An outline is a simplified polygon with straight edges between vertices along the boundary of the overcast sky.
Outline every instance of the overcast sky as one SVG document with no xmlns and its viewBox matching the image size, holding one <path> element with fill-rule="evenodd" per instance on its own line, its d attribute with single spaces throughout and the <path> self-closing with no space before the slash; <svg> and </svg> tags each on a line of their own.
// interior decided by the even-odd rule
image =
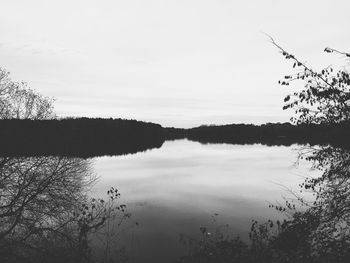
<svg viewBox="0 0 350 263">
<path fill-rule="evenodd" d="M 282 111 L 283 97 L 292 90 L 280 86 L 276 83 L 282 76 L 291 72 L 291 66 L 270 43 L 264 32 L 273 36 L 278 43 L 311 65 L 324 66 L 337 62 L 346 63 L 340 56 L 323 53 L 323 49 L 327 46 L 350 52 L 350 1 L 290 0 L 254 0 L 250 1 L 218 0 L 60 0 L 0 0 L 0 66 L 10 71 L 13 79 L 27 81 L 32 88 L 46 95 L 56 97 L 56 111 L 61 116 L 93 116 L 136 119 L 160 123 L 165 126 L 190 127 L 202 124 L 245 123 L 259 123 L 281 121 L 288 121 L 291 113 Z"/>
</svg>

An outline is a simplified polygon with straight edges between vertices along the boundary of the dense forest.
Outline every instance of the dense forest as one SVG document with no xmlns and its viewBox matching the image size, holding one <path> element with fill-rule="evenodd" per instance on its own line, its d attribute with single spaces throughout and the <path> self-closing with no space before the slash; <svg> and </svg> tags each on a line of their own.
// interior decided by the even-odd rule
<svg viewBox="0 0 350 263">
<path fill-rule="evenodd" d="M 289 123 L 272 123 L 264 124 L 259 126 L 250 124 L 234 124 L 219 126 L 205 126 L 189 129 L 187 132 L 188 139 L 205 143 L 220 143 L 243 144 L 250 144 L 257 143 L 269 145 L 289 145 L 297 143 L 298 144 L 323 144 L 342 145 L 343 147 L 348 144 L 348 133 L 350 126 L 350 121 L 330 125 L 328 124 L 305 124 L 293 125 Z"/>
<path fill-rule="evenodd" d="M 22 156 L 51 155 L 88 157 L 104 155 L 119 155 L 123 154 L 134 153 L 152 148 L 160 147 L 164 143 L 163 131 L 160 125 L 131 120 L 115 119 L 97 119 L 81 118 L 73 119 L 68 119 L 36 120 L 14 119 L 0 120 L 0 136 L 3 138 L 0 142 L 0 154 L 3 156 Z"/>
<path fill-rule="evenodd" d="M 0 120 L 0 156 L 31 156 L 52 155 L 84 157 L 107 155 L 119 155 L 138 152 L 161 147 L 165 140 L 187 139 L 204 143 L 252 144 L 257 143 L 269 145 L 318 144 L 347 145 L 348 138 L 347 133 L 350 127 L 350 122 L 343 122 L 331 125 L 325 124 L 303 124 L 295 125 L 288 123 L 270 123 L 258 126 L 251 124 L 234 124 L 219 126 L 202 126 L 190 129 L 164 128 L 158 124 L 133 120 L 92 118 L 71 118 L 67 119 L 36 120 L 22 119 L 10 119 Z"/>
</svg>

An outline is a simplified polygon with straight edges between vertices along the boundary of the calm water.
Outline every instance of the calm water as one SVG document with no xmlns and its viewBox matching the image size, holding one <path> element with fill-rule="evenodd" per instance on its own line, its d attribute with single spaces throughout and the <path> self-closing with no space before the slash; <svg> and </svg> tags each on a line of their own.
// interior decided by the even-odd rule
<svg viewBox="0 0 350 263">
<path fill-rule="evenodd" d="M 180 243 L 179 238 L 181 233 L 195 238 L 200 235 L 199 226 L 205 226 L 211 228 L 224 224 L 229 224 L 232 231 L 246 240 L 252 219 L 263 221 L 280 218 L 281 214 L 268 207 L 269 204 L 284 203 L 291 195 L 285 188 L 298 190 L 298 186 L 306 175 L 318 174 L 318 172 L 310 170 L 310 163 L 304 162 L 295 165 L 298 146 L 287 147 L 281 146 L 270 147 L 261 145 L 252 145 L 202 144 L 185 140 L 167 141 L 161 148 L 131 155 L 98 158 L 94 159 L 94 167 L 99 179 L 92 191 L 92 195 L 103 197 L 107 189 L 111 186 L 117 187 L 122 195 L 121 202 L 128 204 L 128 211 L 132 213 L 132 217 L 120 229 L 124 229 L 118 237 L 120 246 L 125 246 L 131 262 L 167 262 L 172 259 L 178 258 L 189 248 Z M 136 227 L 135 222 L 140 223 Z"/>
</svg>

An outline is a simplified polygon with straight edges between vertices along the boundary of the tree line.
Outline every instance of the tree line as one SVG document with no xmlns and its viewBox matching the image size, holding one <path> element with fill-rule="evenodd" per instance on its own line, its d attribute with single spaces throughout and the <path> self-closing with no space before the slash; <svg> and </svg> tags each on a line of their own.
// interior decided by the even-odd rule
<svg viewBox="0 0 350 263">
<path fill-rule="evenodd" d="M 343 69 L 337 71 L 330 67 L 317 72 L 281 47 L 271 38 L 272 43 L 277 47 L 285 58 L 292 61 L 294 69 L 299 69 L 296 73 L 287 75 L 279 82 L 282 86 L 287 85 L 297 80 L 305 81 L 305 87 L 302 91 L 286 96 L 284 109 L 294 109 L 298 116 L 290 118 L 292 123 L 270 123 L 262 125 L 242 124 L 233 124 L 217 126 L 202 126 L 189 129 L 169 128 L 163 128 L 158 124 L 132 120 L 92 118 L 71 118 L 59 119 L 54 110 L 54 99 L 44 96 L 28 87 L 27 83 L 11 81 L 10 73 L 0 67 L 0 139 L 0 156 L 22 156 L 55 155 L 89 157 L 103 155 L 117 155 L 137 152 L 161 146 L 165 140 L 186 139 L 203 143 L 220 143 L 243 144 L 259 143 L 269 145 L 290 145 L 295 143 L 302 144 L 328 144 L 345 146 L 348 142 L 347 132 L 349 128 L 350 105 L 349 101 L 350 95 L 349 89 L 350 79 L 348 73 Z M 326 47 L 326 53 L 340 52 Z"/>
<path fill-rule="evenodd" d="M 163 131 L 160 125 L 131 120 L 116 119 L 84 118 L 72 118 L 68 119 L 37 120 L 17 119 L 10 119 L 0 120 L 0 137 L 5 139 L 0 140 L 0 154 L 3 156 L 44 156 L 51 155 L 89 157 L 103 155 L 119 155 L 144 151 L 148 149 L 161 147 L 164 141 Z"/>
</svg>

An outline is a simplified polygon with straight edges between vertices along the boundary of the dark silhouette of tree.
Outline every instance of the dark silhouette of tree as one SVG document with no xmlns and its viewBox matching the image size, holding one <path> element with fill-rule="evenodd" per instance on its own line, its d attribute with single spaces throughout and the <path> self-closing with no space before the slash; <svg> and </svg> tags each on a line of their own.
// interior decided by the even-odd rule
<svg viewBox="0 0 350 263">
<path fill-rule="evenodd" d="M 193 128 L 186 130 L 186 135 L 188 139 L 205 143 L 219 143 L 242 144 L 251 144 L 258 143 L 268 145 L 284 145 L 288 146 L 294 144 L 307 144 L 316 145 L 314 144 L 328 145 L 328 144 L 345 146 L 345 144 L 349 146 L 348 133 L 350 126 L 350 122 L 348 121 L 329 125 L 331 124 L 308 124 L 302 123 L 298 125 L 293 125 L 289 123 L 269 123 L 261 125 L 245 124 L 235 124 L 216 126 L 204 126 Z"/>
<path fill-rule="evenodd" d="M 317 218 L 317 227 L 312 234 L 313 240 L 313 248 L 322 255 L 332 250 L 334 258 L 341 258 L 346 256 L 350 256 L 350 178 L 350 151 L 341 148 L 327 147 L 323 147 L 320 149 L 315 149 L 304 156 L 309 160 L 313 162 L 315 168 L 322 170 L 322 176 L 315 178 L 307 178 L 301 186 L 304 190 L 313 192 L 315 196 L 315 200 L 310 205 L 309 211 Z"/>
<path fill-rule="evenodd" d="M 43 96 L 37 92 L 29 88 L 25 82 L 14 82 L 11 80 L 9 72 L 2 68 L 0 68 L 0 119 L 11 119 L 15 118 L 20 119 L 33 119 L 38 120 L 55 118 L 55 114 L 53 108 L 53 99 Z"/>
<path fill-rule="evenodd" d="M 124 204 L 117 204 L 120 194 L 116 189 L 112 188 L 107 192 L 108 200 L 87 197 L 87 191 L 95 177 L 90 170 L 90 162 L 86 160 L 77 158 L 51 157 L 33 157 L 31 158 L 0 158 L 0 258 L 6 262 L 59 262 L 89 262 L 93 256 L 89 241 L 93 234 L 104 226 L 107 221 L 119 217 L 122 221 L 130 216 Z"/>
<path fill-rule="evenodd" d="M 158 148 L 164 143 L 164 131 L 160 125 L 156 124 L 132 120 L 91 118 L 75 118 L 77 119 L 43 120 L 21 120 L 17 119 L 5 120 L 0 120 L 0 137 L 5 139 L 0 140 L 0 156 L 45 156 L 52 155 L 80 157 L 87 157 L 105 155 L 118 155 L 138 152 L 153 148 Z"/>
<path fill-rule="evenodd" d="M 325 68 L 319 71 L 313 69 L 305 63 L 292 54 L 288 52 L 274 41 L 273 37 L 269 37 L 274 46 L 275 45 L 284 57 L 292 62 L 293 67 L 297 71 L 292 74 L 284 76 L 284 79 L 279 81 L 280 86 L 289 85 L 296 80 L 300 80 L 304 81 L 304 87 L 303 89 L 285 97 L 285 105 L 283 109 L 293 108 L 298 117 L 292 119 L 292 121 L 298 124 L 303 123 L 337 123 L 350 120 L 350 76 L 348 71 L 345 67 L 342 69 L 336 69 L 331 66 Z M 335 53 L 340 54 L 348 58 L 350 54 L 326 47 L 323 52 L 330 53 Z"/>
</svg>

